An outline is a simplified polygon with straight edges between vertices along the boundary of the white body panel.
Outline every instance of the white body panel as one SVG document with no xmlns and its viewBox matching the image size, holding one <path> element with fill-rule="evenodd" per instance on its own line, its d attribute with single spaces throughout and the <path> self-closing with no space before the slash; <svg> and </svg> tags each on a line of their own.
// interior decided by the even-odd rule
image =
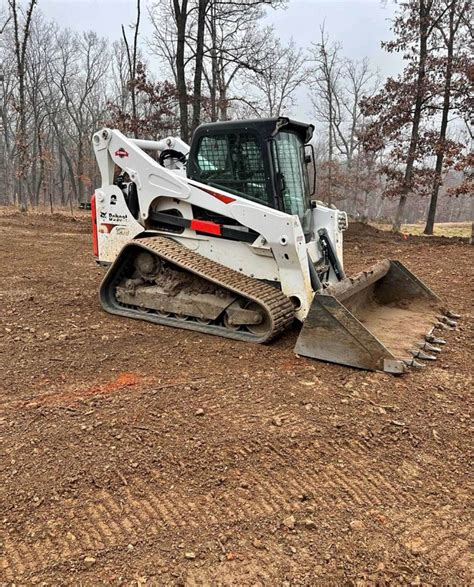
<svg viewBox="0 0 474 587">
<path fill-rule="evenodd" d="M 212 191 L 228 198 L 227 204 L 209 193 L 210 187 L 187 178 L 182 169 L 172 170 L 163 167 L 143 151 L 141 147 L 153 150 L 168 148 L 188 152 L 190 148 L 178 139 L 169 138 L 162 141 L 145 141 L 130 139 L 117 130 L 104 129 L 93 136 L 93 144 L 102 178 L 102 187 L 96 190 L 96 213 L 97 217 L 99 262 L 113 262 L 124 244 L 145 231 L 151 211 L 178 209 L 183 218 L 193 219 L 191 206 L 195 205 L 233 220 L 261 235 L 253 244 L 199 234 L 187 227 L 180 235 L 162 232 L 208 258 L 257 279 L 279 282 L 283 292 L 296 302 L 295 316 L 303 321 L 308 313 L 314 294 L 309 271 L 308 254 L 315 263 L 322 255 L 317 231 L 322 228 L 326 229 L 342 264 L 342 227 L 347 225 L 346 214 L 318 204 L 311 210 L 313 231 L 310 242 L 306 242 L 299 218 L 245 199 L 220 189 Z M 130 212 L 121 189 L 113 184 L 115 164 L 125 171 L 136 185 L 140 210 L 137 220 Z"/>
</svg>

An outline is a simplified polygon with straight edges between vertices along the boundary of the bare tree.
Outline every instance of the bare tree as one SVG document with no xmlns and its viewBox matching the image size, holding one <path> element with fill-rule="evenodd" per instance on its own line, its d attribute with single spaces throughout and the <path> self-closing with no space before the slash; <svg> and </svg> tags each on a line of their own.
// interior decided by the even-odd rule
<svg viewBox="0 0 474 587">
<path fill-rule="evenodd" d="M 48 144 L 51 137 L 51 126 L 49 122 L 49 113 L 44 100 L 44 96 L 47 91 L 47 72 L 49 64 L 56 51 L 55 42 L 58 26 L 53 22 L 46 21 L 41 13 L 37 13 L 32 22 L 30 40 L 26 56 L 26 89 L 28 105 L 27 120 L 31 146 L 29 151 L 30 163 L 30 172 L 25 182 L 28 192 L 30 202 L 34 205 L 38 205 L 41 189 L 45 187 L 44 182 L 48 164 L 51 158 Z"/>
<path fill-rule="evenodd" d="M 360 143 L 359 129 L 363 123 L 364 117 L 360 107 L 361 96 L 369 96 L 374 94 L 378 86 L 378 74 L 371 69 L 369 61 L 366 57 L 360 61 L 345 58 L 340 69 L 341 83 L 339 91 L 334 91 L 334 115 L 333 119 L 334 131 L 334 143 L 337 150 L 346 160 L 348 168 L 352 167 L 353 158 Z"/>
<path fill-rule="evenodd" d="M 263 4 L 275 7 L 281 4 L 276 1 L 264 3 L 258 0 L 246 0 L 239 2 L 235 0 L 211 0 L 206 22 L 207 32 L 205 39 L 205 49 L 204 72 L 209 93 L 209 117 L 211 121 L 228 119 L 229 115 L 228 109 L 231 103 L 236 103 L 239 99 L 240 89 L 236 83 L 232 92 L 232 83 L 245 79 L 245 73 L 254 72 L 259 72 L 264 69 L 263 64 L 268 63 L 271 57 L 272 46 L 267 37 L 273 37 L 273 32 L 271 28 L 261 28 L 260 22 L 264 14 Z"/>
<path fill-rule="evenodd" d="M 115 104 L 123 111 L 128 110 L 131 100 L 129 85 L 130 81 L 130 75 L 128 57 L 126 47 L 123 39 L 112 43 L 112 63 L 111 68 L 112 84 L 110 100 Z"/>
<path fill-rule="evenodd" d="M 267 62 L 261 62 L 258 70 L 248 70 L 245 75 L 247 92 L 250 98 L 240 97 L 257 116 L 279 116 L 290 111 L 295 102 L 295 92 L 305 81 L 307 74 L 305 67 L 305 57 L 302 49 L 298 49 L 292 40 L 286 47 L 277 39 L 269 34 L 266 38 L 266 48 Z"/>
<path fill-rule="evenodd" d="M 193 88 L 193 108 L 191 130 L 192 132 L 199 125 L 201 117 L 202 91 L 202 85 L 204 58 L 204 54 L 205 32 L 207 11 L 209 6 L 210 0 L 198 0 L 196 26 L 195 62 Z"/>
<path fill-rule="evenodd" d="M 29 162 L 28 144 L 25 82 L 26 68 L 26 55 L 33 13 L 37 0 L 30 0 L 24 15 L 16 0 L 9 0 L 9 6 L 14 27 L 14 32 L 15 52 L 17 72 L 19 87 L 19 94 L 18 101 L 19 125 L 17 133 L 17 139 L 18 165 L 17 169 L 18 185 L 18 197 L 21 209 L 27 210 L 27 199 L 24 184 Z"/>
<path fill-rule="evenodd" d="M 154 28 L 152 48 L 167 64 L 174 77 L 180 104 L 180 123 L 182 137 L 189 142 L 189 133 L 200 123 L 204 109 L 211 120 L 217 120 L 219 116 L 227 118 L 227 107 L 228 91 L 231 83 L 240 69 L 252 69 L 257 68 L 259 56 L 255 50 L 255 35 L 246 35 L 250 26 L 264 15 L 263 6 L 277 7 L 283 5 L 286 0 L 168 0 L 155 4 L 149 12 Z M 202 88 L 203 78 L 207 81 L 208 95 L 203 95 Z M 192 106 L 191 121 L 189 114 L 190 106 Z M 204 103 L 210 107 L 203 109 Z"/>
<path fill-rule="evenodd" d="M 189 142 L 188 104 L 188 97 L 185 68 L 186 62 L 185 50 L 186 44 L 186 38 L 188 15 L 188 0 L 173 0 L 173 8 L 176 27 L 176 51 L 175 55 L 176 63 L 176 83 L 178 92 L 179 104 L 181 133 L 184 141 Z"/>
<path fill-rule="evenodd" d="M 18 83 L 17 78 L 17 72 L 14 59 L 14 50 L 13 31 L 6 27 L 12 18 L 5 19 L 5 25 L 0 36 L 0 51 L 4 58 L 0 65 L 0 126 L 1 130 L 0 157 L 1 180 L 8 203 L 14 203 L 14 196 L 16 179 L 15 166 L 15 161 L 16 145 L 15 136 L 17 129 L 17 112 L 13 110 Z"/>
<path fill-rule="evenodd" d="M 58 36 L 58 59 L 53 62 L 51 79 L 62 98 L 62 107 L 70 123 L 69 134 L 72 143 L 75 147 L 76 159 L 75 174 L 77 181 L 77 197 L 81 203 L 87 201 L 87 191 L 90 181 L 85 171 L 86 165 L 91 156 L 90 149 L 90 137 L 94 130 L 98 120 L 105 111 L 106 103 L 106 96 L 103 92 L 103 81 L 105 77 L 109 60 L 107 46 L 105 40 L 100 38 L 93 32 L 84 33 L 78 37 L 73 37 L 69 31 L 65 31 Z"/>
<path fill-rule="evenodd" d="M 125 45 L 128 65 L 129 77 L 129 81 L 135 80 L 137 72 L 138 44 L 138 38 L 141 13 L 141 5 L 140 0 L 137 0 L 137 16 L 135 24 L 133 27 L 134 31 L 133 44 L 132 50 L 130 47 L 124 26 L 122 24 L 122 37 Z M 135 120 L 137 119 L 136 90 L 135 86 L 132 84 L 130 88 L 132 108 L 132 115 Z M 136 132 L 134 137 L 137 137 Z"/>
<path fill-rule="evenodd" d="M 340 95 L 341 89 L 340 85 L 343 65 L 340 53 L 342 48 L 339 43 L 330 43 L 323 24 L 320 29 L 320 41 L 313 44 L 310 53 L 310 62 L 313 66 L 309 76 L 312 101 L 317 117 L 327 125 L 327 147 L 328 155 L 327 159 L 326 190 L 326 199 L 331 205 L 333 198 L 333 166 L 336 129 L 340 128 L 341 122 Z"/>
</svg>

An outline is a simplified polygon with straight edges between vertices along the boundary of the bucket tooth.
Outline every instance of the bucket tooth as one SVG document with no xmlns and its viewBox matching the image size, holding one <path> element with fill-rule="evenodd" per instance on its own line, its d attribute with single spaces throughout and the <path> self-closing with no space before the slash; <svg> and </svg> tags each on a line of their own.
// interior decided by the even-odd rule
<svg viewBox="0 0 474 587">
<path fill-rule="evenodd" d="M 449 310 L 447 310 L 446 312 L 445 310 L 445 315 L 450 319 L 455 320 L 459 320 L 461 317 L 461 315 L 453 312 Z"/>
<path fill-rule="evenodd" d="M 426 341 L 419 341 L 421 342 L 417 343 L 421 350 L 430 352 L 439 353 L 441 352 L 441 348 L 438 347 L 433 345 Z"/>
<path fill-rule="evenodd" d="M 414 358 L 417 359 L 425 360 L 434 361 L 436 360 L 436 356 L 428 354 L 423 351 L 418 349 L 415 349 L 411 351 L 411 352 Z"/>
<path fill-rule="evenodd" d="M 455 328 L 457 325 L 456 321 L 452 320 L 446 316 L 438 316 L 437 319 L 441 322 L 452 328 Z"/>
<path fill-rule="evenodd" d="M 442 322 L 437 322 L 434 326 L 435 329 L 446 330 L 453 330 L 453 328 Z"/>
<path fill-rule="evenodd" d="M 437 337 L 430 331 L 425 337 L 426 342 L 436 345 L 445 345 L 446 341 L 443 339 Z"/>
<path fill-rule="evenodd" d="M 400 375 L 407 372 L 407 369 L 405 361 L 401 359 L 397 359 L 385 358 L 383 362 L 383 372 L 390 373 L 394 375 Z"/>
<path fill-rule="evenodd" d="M 427 366 L 418 361 L 414 358 L 410 359 L 404 359 L 403 361 L 406 366 L 418 369 L 422 369 L 426 367 Z"/>
</svg>

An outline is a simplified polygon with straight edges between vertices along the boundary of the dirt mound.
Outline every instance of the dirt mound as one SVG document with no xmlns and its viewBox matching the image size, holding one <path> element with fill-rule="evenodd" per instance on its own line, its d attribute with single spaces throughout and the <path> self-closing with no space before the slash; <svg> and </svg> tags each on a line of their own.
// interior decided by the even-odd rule
<svg viewBox="0 0 474 587">
<path fill-rule="evenodd" d="M 87 234 L 91 234 L 91 225 L 90 214 L 86 215 L 81 213 L 75 216 L 59 213 L 48 214 L 46 213 L 22 213 L 18 211 L 9 211 L 0 212 L 0 220 L 3 231 L 7 231 L 13 229 L 31 229 L 42 232 L 49 230 L 52 232 L 58 232 L 66 230 L 70 232 Z"/>
<path fill-rule="evenodd" d="M 469 239 L 467 238 L 456 236 L 449 237 L 445 236 L 432 236 L 428 237 L 424 235 L 393 233 L 388 230 L 383 230 L 372 225 L 359 222 L 351 222 L 348 229 L 345 234 L 346 238 L 350 241 L 355 241 L 359 240 L 364 241 L 368 239 L 375 240 L 381 240 L 387 243 L 414 241 L 425 241 L 425 245 L 432 247 L 438 245 L 443 246 L 454 242 L 467 244 Z"/>
<path fill-rule="evenodd" d="M 359 222 L 355 222 L 351 221 L 349 224 L 349 227 L 345 234 L 349 235 L 355 238 L 359 236 L 367 237 L 374 236 L 376 237 L 379 236 L 385 232 L 369 224 Z M 398 236 L 397 234 L 393 236 Z"/>
</svg>

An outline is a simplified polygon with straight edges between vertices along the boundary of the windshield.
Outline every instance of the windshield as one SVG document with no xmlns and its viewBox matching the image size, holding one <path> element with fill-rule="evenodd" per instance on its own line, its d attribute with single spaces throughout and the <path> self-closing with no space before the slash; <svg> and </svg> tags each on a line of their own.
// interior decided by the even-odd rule
<svg viewBox="0 0 474 587">
<path fill-rule="evenodd" d="M 279 182 L 282 187 L 282 195 L 284 211 L 289 214 L 298 215 L 302 220 L 306 210 L 309 193 L 308 179 L 304 156 L 304 145 L 298 136 L 292 132 L 284 131 L 280 131 L 276 136 L 273 142 L 273 150 L 274 162 L 276 170 L 279 175 Z"/>
<path fill-rule="evenodd" d="M 269 205 L 269 200 L 266 188 L 264 165 L 259 145 L 256 136 L 247 132 L 237 132 L 225 135 L 211 135 L 205 136 L 200 140 L 196 160 L 197 166 L 200 172 L 200 180 L 209 185 L 222 188 L 230 192 L 265 205 Z"/>
</svg>

